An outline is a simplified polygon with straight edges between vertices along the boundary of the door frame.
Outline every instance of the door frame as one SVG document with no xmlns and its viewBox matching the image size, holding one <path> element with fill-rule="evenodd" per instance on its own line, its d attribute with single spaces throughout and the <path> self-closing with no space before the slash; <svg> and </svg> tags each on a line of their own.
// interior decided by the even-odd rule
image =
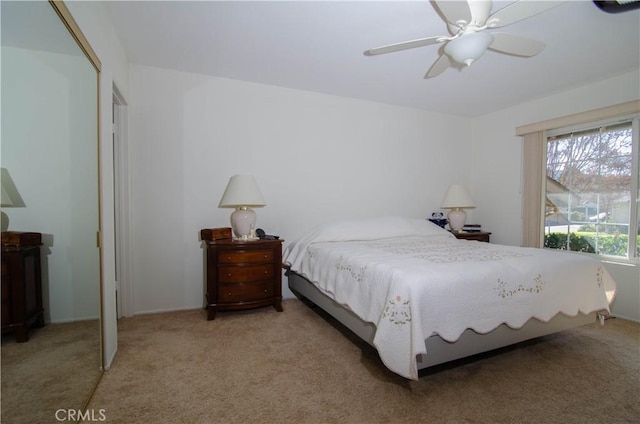
<svg viewBox="0 0 640 424">
<path fill-rule="evenodd" d="M 128 114 L 127 103 L 114 84 L 113 89 L 113 103 L 112 134 L 114 205 L 114 232 L 115 258 L 116 296 L 117 318 L 130 316 L 134 315 L 134 296 L 132 272 L 131 223 L 131 195 L 130 190 L 131 175 L 129 167 L 128 120 Z"/>
</svg>

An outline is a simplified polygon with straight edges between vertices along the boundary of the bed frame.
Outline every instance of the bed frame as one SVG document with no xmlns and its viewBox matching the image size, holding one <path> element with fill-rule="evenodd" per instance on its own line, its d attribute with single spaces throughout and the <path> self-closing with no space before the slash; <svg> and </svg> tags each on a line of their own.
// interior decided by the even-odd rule
<svg viewBox="0 0 640 424">
<path fill-rule="evenodd" d="M 545 323 L 536 319 L 530 319 L 521 329 L 513 329 L 503 324 L 488 334 L 480 334 L 470 329 L 466 330 L 456 342 L 448 342 L 436 335 L 430 337 L 425 340 L 425 344 L 428 354 L 418 356 L 417 363 L 419 370 L 503 347 L 535 338 L 595 322 L 597 318 L 597 313 L 586 314 L 579 313 L 576 317 L 570 317 L 563 314 L 558 314 L 551 320 Z M 287 269 L 288 285 L 292 292 L 297 296 L 313 303 L 325 311 L 366 342 L 372 346 L 375 330 L 375 326 L 371 323 L 365 322 L 352 312 L 325 295 L 313 284 L 304 277 Z"/>
</svg>

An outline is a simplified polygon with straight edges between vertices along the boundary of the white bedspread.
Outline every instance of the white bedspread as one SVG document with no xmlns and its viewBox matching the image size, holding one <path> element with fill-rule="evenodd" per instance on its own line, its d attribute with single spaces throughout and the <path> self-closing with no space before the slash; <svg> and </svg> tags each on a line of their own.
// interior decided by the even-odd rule
<svg viewBox="0 0 640 424">
<path fill-rule="evenodd" d="M 411 379 L 418 379 L 416 355 L 427 354 L 424 340 L 435 333 L 447 341 L 456 341 L 468 327 L 479 333 L 487 333 L 503 323 L 518 329 L 533 317 L 545 322 L 560 313 L 570 316 L 608 309 L 616 290 L 615 282 L 597 259 L 586 255 L 554 250 L 524 248 L 471 241 L 458 240 L 446 231 L 425 220 L 392 217 L 319 226 L 302 239 L 288 245 L 283 255 L 285 263 L 294 271 L 306 277 L 331 298 L 350 309 L 363 320 L 375 324 L 376 332 L 373 341 L 385 366 L 398 374 Z"/>
</svg>

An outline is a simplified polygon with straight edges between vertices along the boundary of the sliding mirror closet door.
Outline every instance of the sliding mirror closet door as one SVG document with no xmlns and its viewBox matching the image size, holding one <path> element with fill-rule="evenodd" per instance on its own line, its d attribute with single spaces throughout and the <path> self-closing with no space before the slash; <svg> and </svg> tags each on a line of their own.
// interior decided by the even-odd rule
<svg viewBox="0 0 640 424">
<path fill-rule="evenodd" d="M 17 2 L 1 1 L 1 149 L 3 218 L 8 218 L 8 227 L 2 231 L 41 233 L 40 257 L 44 326 L 28 329 L 28 341 L 20 342 L 3 320 L 1 383 L 2 423 L 42 423 L 68 420 L 67 412 L 84 409 L 102 373 L 101 304 L 101 256 L 98 244 L 99 227 L 98 88 L 100 64 L 74 23 L 63 3 L 56 1 Z M 12 193 L 5 193 L 5 183 L 10 180 Z M 4 261 L 3 263 L 3 308 L 5 303 Z M 7 196 L 18 200 L 5 202 Z"/>
</svg>

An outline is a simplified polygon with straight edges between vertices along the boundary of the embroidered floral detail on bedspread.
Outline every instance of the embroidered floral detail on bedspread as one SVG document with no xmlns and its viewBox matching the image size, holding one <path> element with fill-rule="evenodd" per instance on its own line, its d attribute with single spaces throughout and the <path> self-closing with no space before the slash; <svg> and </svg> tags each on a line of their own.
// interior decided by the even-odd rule
<svg viewBox="0 0 640 424">
<path fill-rule="evenodd" d="M 498 283 L 494 290 L 498 291 L 498 296 L 503 298 L 512 297 L 520 293 L 532 293 L 530 294 L 540 293 L 543 289 L 545 282 L 541 275 L 539 273 L 533 280 L 531 285 L 517 284 L 514 288 L 514 285 L 510 285 L 505 281 L 498 279 Z"/>
<path fill-rule="evenodd" d="M 388 300 L 388 304 L 387 304 L 383 313 L 383 317 L 388 319 L 391 323 L 398 325 L 403 325 L 409 323 L 411 320 L 411 312 L 410 303 L 409 299 L 403 300 L 400 295 L 395 297 L 397 298 Z"/>
<path fill-rule="evenodd" d="M 358 271 L 354 271 L 351 265 L 344 265 L 344 257 L 341 256 L 337 263 L 335 264 L 336 270 L 340 271 L 344 271 L 348 272 L 355 281 L 361 282 L 364 274 L 368 266 L 361 266 Z"/>
</svg>

